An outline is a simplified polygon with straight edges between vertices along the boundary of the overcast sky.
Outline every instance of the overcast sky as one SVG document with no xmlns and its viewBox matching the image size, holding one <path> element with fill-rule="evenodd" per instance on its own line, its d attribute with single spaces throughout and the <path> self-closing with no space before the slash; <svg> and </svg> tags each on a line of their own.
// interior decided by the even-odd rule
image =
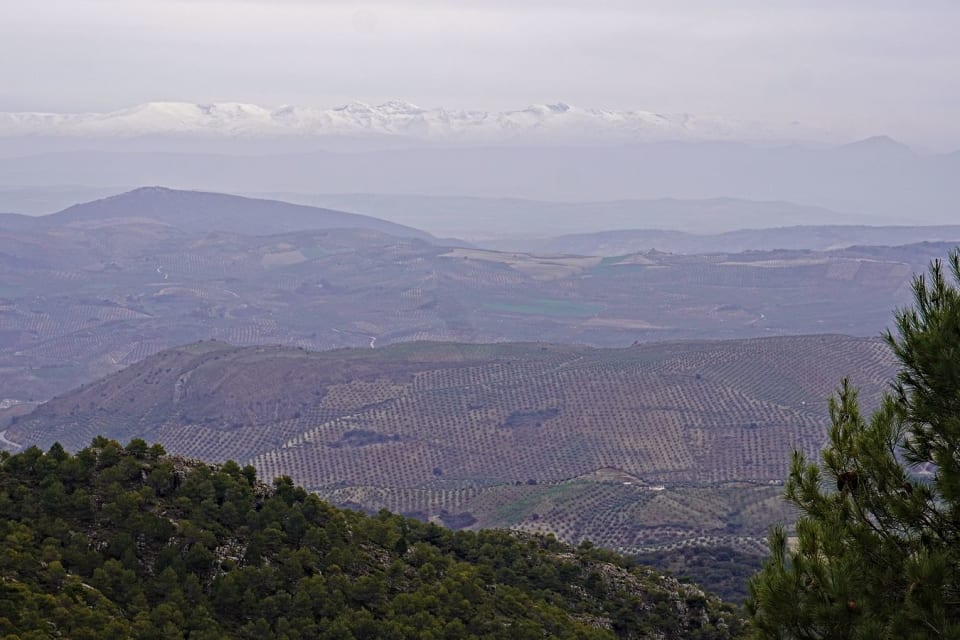
<svg viewBox="0 0 960 640">
<path fill-rule="evenodd" d="M 691 113 L 776 122 L 798 121 L 856 135 L 889 134 L 912 143 L 934 147 L 960 146 L 960 0 L 549 0 L 393 0 L 384 3 L 341 0 L 0 0 L 0 110 L 101 111 L 154 100 L 221 101 L 331 106 L 354 100 L 373 102 L 399 98 L 423 105 L 487 109 L 518 108 L 533 103 L 564 101 L 581 106 Z"/>
</svg>

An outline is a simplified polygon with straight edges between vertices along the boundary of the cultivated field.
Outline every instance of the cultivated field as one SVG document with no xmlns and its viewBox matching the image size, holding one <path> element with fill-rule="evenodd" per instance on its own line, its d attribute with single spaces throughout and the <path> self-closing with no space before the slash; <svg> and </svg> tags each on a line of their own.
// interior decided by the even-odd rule
<svg viewBox="0 0 960 640">
<path fill-rule="evenodd" d="M 383 508 L 437 520 L 454 527 L 504 526 L 553 533 L 575 542 L 586 538 L 623 551 L 640 552 L 690 545 L 719 545 L 757 552 L 770 524 L 789 515 L 778 498 L 791 450 L 817 451 L 827 435 L 826 399 L 844 375 L 849 375 L 867 404 L 875 403 L 892 374 L 893 360 L 880 340 L 825 335 L 726 341 L 694 341 L 646 344 L 616 350 L 536 343 L 465 344 L 409 343 L 385 347 L 317 352 L 277 347 L 239 347 L 208 341 L 161 352 L 104 379 L 49 401 L 8 428 L 6 438 L 21 445 L 61 443 L 77 449 L 99 433 L 124 441 L 137 437 L 160 441 L 169 451 L 214 461 L 230 458 L 254 465 L 263 477 L 286 475 L 335 502 L 372 510 Z"/>
<path fill-rule="evenodd" d="M 892 307 L 910 302 L 909 278 L 934 255 L 946 255 L 948 245 L 849 250 L 828 253 L 774 252 L 688 256 L 652 252 L 618 257 L 536 256 L 435 246 L 419 239 L 399 239 L 369 230 L 330 230 L 258 237 L 224 233 L 191 234 L 157 222 L 123 219 L 30 231 L 0 231 L 0 400 L 41 401 L 125 367 L 165 348 L 211 338 L 243 346 L 278 344 L 315 350 L 348 347 L 378 347 L 408 341 L 435 340 L 463 342 L 534 341 L 612 346 L 659 340 L 774 336 L 809 333 L 836 333 L 875 336 L 888 324 Z"/>
</svg>

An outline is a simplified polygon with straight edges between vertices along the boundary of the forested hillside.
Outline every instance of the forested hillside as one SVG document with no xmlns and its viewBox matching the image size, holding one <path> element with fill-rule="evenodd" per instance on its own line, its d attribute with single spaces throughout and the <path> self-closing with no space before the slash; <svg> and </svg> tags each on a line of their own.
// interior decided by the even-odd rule
<svg viewBox="0 0 960 640">
<path fill-rule="evenodd" d="M 35 447 L 16 455 L 0 454 L 0 637 L 39 638 L 286 638 L 387 638 L 735 638 L 742 632 L 742 622 L 731 607 L 695 588 L 585 544 L 573 549 L 550 538 L 499 531 L 455 532 L 383 512 L 373 517 L 336 509 L 282 477 L 269 486 L 257 481 L 254 469 L 230 462 L 216 466 L 165 455 L 162 447 L 135 440 L 125 447 L 99 437 L 74 456 L 56 444 L 46 453 Z"/>
<path fill-rule="evenodd" d="M 230 459 L 254 466 L 265 479 L 283 475 L 333 504 L 375 513 L 381 509 L 458 529 L 506 528 L 553 535 L 574 546 L 585 540 L 622 554 L 646 554 L 651 564 L 691 578 L 729 600 L 745 598 L 746 574 L 759 567 L 771 526 L 796 517 L 780 496 L 789 457 L 795 447 L 813 454 L 822 446 L 829 419 L 824 400 L 844 375 L 851 374 L 868 405 L 879 396 L 893 372 L 890 351 L 878 340 L 833 336 L 798 336 L 736 341 L 694 341 L 646 344 L 622 349 L 597 349 L 571 345 L 415 343 L 361 349 L 315 352 L 279 347 L 238 347 L 210 340 L 164 351 L 113 375 L 60 396 L 19 419 L 2 436 L 18 445 L 46 448 L 56 442 L 75 452 L 99 434 L 123 442 L 136 438 L 160 443 L 172 453 L 218 463 Z M 712 558 L 717 548 L 728 548 L 739 560 Z"/>
</svg>

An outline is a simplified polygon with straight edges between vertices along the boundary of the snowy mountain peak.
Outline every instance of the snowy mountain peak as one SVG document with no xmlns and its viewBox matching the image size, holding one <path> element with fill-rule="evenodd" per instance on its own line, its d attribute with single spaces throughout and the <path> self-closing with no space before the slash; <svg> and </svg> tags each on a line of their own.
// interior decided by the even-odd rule
<svg viewBox="0 0 960 640">
<path fill-rule="evenodd" d="M 352 137 L 385 136 L 437 141 L 489 143 L 518 141 L 593 142 L 639 142 L 663 140 L 744 140 L 799 139 L 805 134 L 795 123 L 780 128 L 684 114 L 662 114 L 644 111 L 621 111 L 581 108 L 562 102 L 529 106 L 523 109 L 495 112 L 422 107 L 399 99 L 376 105 L 354 102 L 330 109 L 284 105 L 272 108 L 251 104 L 232 102 L 209 103 L 153 102 L 105 113 L 56 114 L 50 113 L 0 113 L 0 137 L 39 136 L 64 137 L 106 137 L 177 136 L 254 138 L 347 136 Z"/>
</svg>

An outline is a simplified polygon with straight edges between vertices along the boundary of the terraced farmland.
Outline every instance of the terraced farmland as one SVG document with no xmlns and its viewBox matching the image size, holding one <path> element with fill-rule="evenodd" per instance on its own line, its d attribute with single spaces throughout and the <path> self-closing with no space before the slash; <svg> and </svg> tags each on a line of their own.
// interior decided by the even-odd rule
<svg viewBox="0 0 960 640">
<path fill-rule="evenodd" d="M 823 443 L 827 427 L 826 399 L 845 374 L 860 388 L 866 404 L 875 403 L 892 374 L 893 362 L 883 343 L 875 339 L 825 335 L 726 341 L 687 341 L 608 349 L 533 343 L 468 344 L 408 343 L 386 347 L 315 352 L 277 347 L 237 347 L 211 340 L 161 352 L 104 379 L 47 402 L 9 427 L 5 437 L 22 445 L 59 442 L 76 449 L 99 433 L 124 441 L 134 437 L 161 441 L 169 451 L 210 460 L 234 459 L 254 465 L 265 478 L 285 474 L 334 502 L 371 510 L 383 508 L 437 520 L 452 526 L 506 526 L 535 531 L 550 531 L 571 542 L 586 539 L 621 551 L 639 553 L 685 546 L 726 546 L 756 554 L 771 523 L 790 516 L 778 497 L 790 452 L 796 447 L 814 453 Z"/>
</svg>

